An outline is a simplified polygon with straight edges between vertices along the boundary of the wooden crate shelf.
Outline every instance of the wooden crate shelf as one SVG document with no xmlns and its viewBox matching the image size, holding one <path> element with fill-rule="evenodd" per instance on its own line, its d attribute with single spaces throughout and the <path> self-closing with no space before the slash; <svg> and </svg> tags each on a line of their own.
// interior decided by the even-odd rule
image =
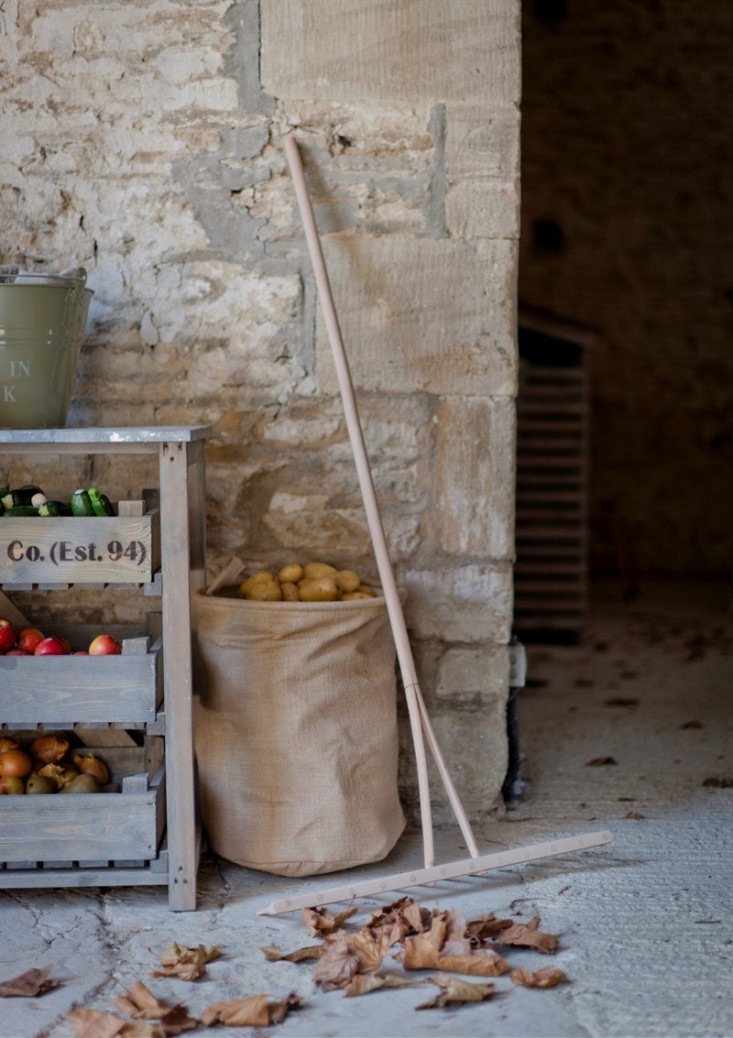
<svg viewBox="0 0 733 1038">
<path fill-rule="evenodd" d="M 167 885 L 169 906 L 174 910 L 195 909 L 200 835 L 196 817 L 192 707 L 193 687 L 192 596 L 205 584 L 205 427 L 162 427 L 152 428 L 0 430 L 2 455 L 108 455 L 111 460 L 130 454 L 154 454 L 158 460 L 159 508 L 105 518 L 0 518 L 0 611 L 15 623 L 27 623 L 66 637 L 74 648 L 84 649 L 100 629 L 89 624 L 58 626 L 24 617 L 9 597 L 14 591 L 37 590 L 59 593 L 77 585 L 105 592 L 130 586 L 160 598 L 160 621 L 104 628 L 124 643 L 121 656 L 0 657 L 0 728 L 22 739 L 43 731 L 68 730 L 90 749 L 99 741 L 98 753 L 110 766 L 119 791 L 77 795 L 56 794 L 0 796 L 0 888 Z"/>
</svg>

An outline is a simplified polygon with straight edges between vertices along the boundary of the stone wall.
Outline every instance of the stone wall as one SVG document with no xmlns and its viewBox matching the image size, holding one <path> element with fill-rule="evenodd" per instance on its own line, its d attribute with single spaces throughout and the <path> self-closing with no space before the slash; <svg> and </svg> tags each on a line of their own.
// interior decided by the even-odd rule
<svg viewBox="0 0 733 1038">
<path fill-rule="evenodd" d="M 32 7 L 8 0 L 0 11 L 3 56 L 2 259 L 44 269 L 83 264 L 95 293 L 71 424 L 208 424 L 208 547 L 212 574 L 233 554 L 264 564 L 306 557 L 349 563 L 376 575 L 350 446 L 282 142 L 292 132 L 301 145 L 354 381 L 384 523 L 401 586 L 424 694 L 460 794 L 474 819 L 494 809 L 507 761 L 504 724 L 512 602 L 516 270 L 518 229 L 519 6 L 517 0 L 139 0 L 39 0 Z M 75 484 L 93 479 L 114 495 L 136 494 L 151 476 L 135 462 L 122 474 L 97 458 L 67 477 Z M 405 802 L 415 801 L 411 754 L 404 753 Z M 447 814 L 436 783 L 437 819 Z M 16 466 L 14 480 L 32 475 Z"/>
<path fill-rule="evenodd" d="M 730 233 L 733 187 L 730 175 L 730 114 L 727 100 L 733 88 L 730 46 L 733 35 L 733 6 L 713 0 L 649 0 L 633 3 L 564 3 L 536 1 L 523 6 L 523 216 L 520 298 L 597 327 L 600 336 L 592 358 L 592 427 L 593 561 L 598 572 L 614 568 L 610 518 L 613 512 L 625 522 L 641 573 L 728 575 L 733 571 L 733 304 L 733 240 Z"/>
</svg>

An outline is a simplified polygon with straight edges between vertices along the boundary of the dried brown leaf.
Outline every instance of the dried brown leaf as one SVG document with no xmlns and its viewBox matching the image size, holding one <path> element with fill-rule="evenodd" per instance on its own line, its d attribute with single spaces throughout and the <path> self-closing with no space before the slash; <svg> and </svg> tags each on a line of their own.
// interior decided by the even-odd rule
<svg viewBox="0 0 733 1038">
<path fill-rule="evenodd" d="M 466 924 L 466 933 L 468 937 L 476 940 L 481 941 L 494 936 L 498 933 L 512 926 L 512 920 L 503 918 L 498 918 L 493 912 L 476 918 Z"/>
<path fill-rule="evenodd" d="M 477 984 L 439 974 L 426 979 L 442 988 L 439 995 L 429 1002 L 418 1005 L 416 1009 L 423 1009 L 444 1008 L 469 1002 L 482 1002 L 492 997 L 494 993 L 494 985 L 489 983 Z"/>
<path fill-rule="evenodd" d="M 206 967 L 200 963 L 182 963 L 167 966 L 159 970 L 152 970 L 150 976 L 154 978 L 169 978 L 173 977 L 183 980 L 192 982 L 197 980 L 206 973 Z"/>
<path fill-rule="evenodd" d="M 38 997 L 59 986 L 59 981 L 48 978 L 51 966 L 39 968 L 32 968 L 9 980 L 0 982 L 0 997 Z"/>
<path fill-rule="evenodd" d="M 414 986 L 415 982 L 405 977 L 394 974 L 365 973 L 354 976 L 344 989 L 345 997 L 355 997 L 367 994 L 382 988 L 398 988 L 410 986 Z"/>
<path fill-rule="evenodd" d="M 205 964 L 222 956 L 220 946 L 208 946 L 201 944 L 195 947 L 189 947 L 173 942 L 160 956 L 161 966 L 172 966 L 183 963 Z"/>
<path fill-rule="evenodd" d="M 126 995 L 117 997 L 113 1000 L 117 1007 L 134 1019 L 160 1019 L 171 1008 L 158 1001 L 149 989 L 141 981 L 136 981 L 131 989 L 127 991 Z"/>
<path fill-rule="evenodd" d="M 537 913 L 528 924 L 518 923 L 500 933 L 496 939 L 501 945 L 511 945 L 531 948 L 545 954 L 549 954 L 556 951 L 559 943 L 557 937 L 539 930 L 540 917 Z"/>
<path fill-rule="evenodd" d="M 552 969 L 545 967 L 533 972 L 527 969 L 515 969 L 511 974 L 511 980 L 518 985 L 531 988 L 550 988 L 562 983 L 569 981 L 566 975 L 561 969 Z"/>
<path fill-rule="evenodd" d="M 302 915 L 307 929 L 311 936 L 317 936 L 338 930 L 344 921 L 357 913 L 358 907 L 352 907 L 334 916 L 327 908 L 302 908 Z"/>
<path fill-rule="evenodd" d="M 629 811 L 623 816 L 627 819 L 634 820 L 642 820 L 646 817 L 644 815 L 638 812 L 634 811 Z"/>
<path fill-rule="evenodd" d="M 197 1026 L 198 1021 L 190 1017 L 185 1006 L 181 1005 L 169 1006 L 157 999 L 143 982 L 137 981 L 124 995 L 114 999 L 115 1005 L 134 1020 L 154 1020 L 159 1022 L 161 1034 L 167 1036 L 177 1035 L 186 1030 L 190 1030 Z M 127 1036 L 128 1032 L 122 1032 Z"/>
<path fill-rule="evenodd" d="M 439 969 L 443 971 L 490 977 L 499 976 L 509 971 L 510 968 L 506 962 L 497 952 L 490 948 L 470 948 L 462 954 L 445 954 L 420 935 L 406 940 L 402 964 L 405 969 Z"/>
<path fill-rule="evenodd" d="M 617 761 L 611 756 L 604 756 L 590 759 L 586 762 L 586 766 L 594 767 L 601 766 L 616 765 Z"/>
<path fill-rule="evenodd" d="M 317 959 L 321 957 L 326 950 L 327 945 L 326 944 L 316 945 L 305 946 L 287 954 L 283 953 L 278 945 L 264 946 L 261 949 L 269 962 L 286 961 L 297 963 Z"/>
<path fill-rule="evenodd" d="M 66 1014 L 66 1019 L 73 1031 L 76 1038 L 115 1038 L 122 1033 L 122 1029 L 127 1025 L 125 1020 L 112 1014 L 82 1007 L 76 1007 Z"/>
<path fill-rule="evenodd" d="M 366 928 L 370 930 L 385 929 L 390 933 L 390 944 L 399 943 L 405 937 L 420 933 L 430 926 L 432 917 L 430 912 L 409 896 L 405 896 L 373 914 L 367 922 Z"/>
<path fill-rule="evenodd" d="M 217 1023 L 232 1027 L 241 1026 L 265 1027 L 280 1023 L 285 1019 L 289 1012 L 300 1007 L 303 999 L 292 993 L 282 1000 L 272 1002 L 266 994 L 259 994 L 242 999 L 228 1000 L 215 1003 L 206 1009 L 202 1015 L 201 1022 L 206 1026 L 211 1026 Z"/>
<path fill-rule="evenodd" d="M 323 954 L 318 961 L 315 972 L 316 983 L 326 991 L 345 987 L 354 976 L 365 973 L 374 972 L 380 967 L 385 956 L 391 947 L 389 933 L 378 930 L 373 932 L 365 928 L 355 933 L 338 932 L 326 946 Z"/>
</svg>

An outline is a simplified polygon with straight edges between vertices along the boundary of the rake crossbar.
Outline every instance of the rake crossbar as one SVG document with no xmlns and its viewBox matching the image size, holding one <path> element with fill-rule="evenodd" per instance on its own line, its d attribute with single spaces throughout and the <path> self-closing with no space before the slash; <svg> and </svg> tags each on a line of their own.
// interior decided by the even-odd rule
<svg viewBox="0 0 733 1038">
<path fill-rule="evenodd" d="M 357 898 L 433 883 L 525 863 L 534 860 L 582 850 L 610 843 L 613 837 L 607 829 L 578 836 L 564 838 L 456 861 L 427 868 L 419 869 L 338 887 L 316 890 L 275 901 L 259 911 L 257 915 L 278 915 L 306 908 L 347 901 Z"/>
</svg>

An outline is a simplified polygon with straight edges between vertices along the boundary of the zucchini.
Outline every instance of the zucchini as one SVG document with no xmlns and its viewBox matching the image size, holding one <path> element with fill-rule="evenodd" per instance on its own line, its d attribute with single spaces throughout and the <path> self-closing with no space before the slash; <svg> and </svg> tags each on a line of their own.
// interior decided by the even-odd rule
<svg viewBox="0 0 733 1038">
<path fill-rule="evenodd" d="M 53 500 L 46 500 L 38 509 L 38 514 L 42 517 L 72 516 L 72 512 L 70 506 L 64 502 Z"/>
<path fill-rule="evenodd" d="M 21 517 L 38 517 L 39 514 L 38 509 L 30 505 L 16 505 L 5 509 L 4 517 L 16 518 Z"/>
<path fill-rule="evenodd" d="M 102 517 L 115 515 L 114 509 L 108 497 L 96 488 L 89 488 L 88 493 L 94 514 Z"/>
<path fill-rule="evenodd" d="M 90 517 L 95 515 L 88 492 L 83 489 L 78 489 L 72 495 L 70 501 L 70 506 L 71 512 L 74 516 L 85 517 Z"/>
<path fill-rule="evenodd" d="M 45 500 L 45 496 L 41 488 L 35 485 L 26 485 L 22 487 L 6 491 L 2 498 L 2 503 L 5 509 L 9 509 L 18 506 L 29 506 L 33 505 L 37 508 Z M 40 494 L 41 499 L 34 503 L 34 499 Z"/>
</svg>

